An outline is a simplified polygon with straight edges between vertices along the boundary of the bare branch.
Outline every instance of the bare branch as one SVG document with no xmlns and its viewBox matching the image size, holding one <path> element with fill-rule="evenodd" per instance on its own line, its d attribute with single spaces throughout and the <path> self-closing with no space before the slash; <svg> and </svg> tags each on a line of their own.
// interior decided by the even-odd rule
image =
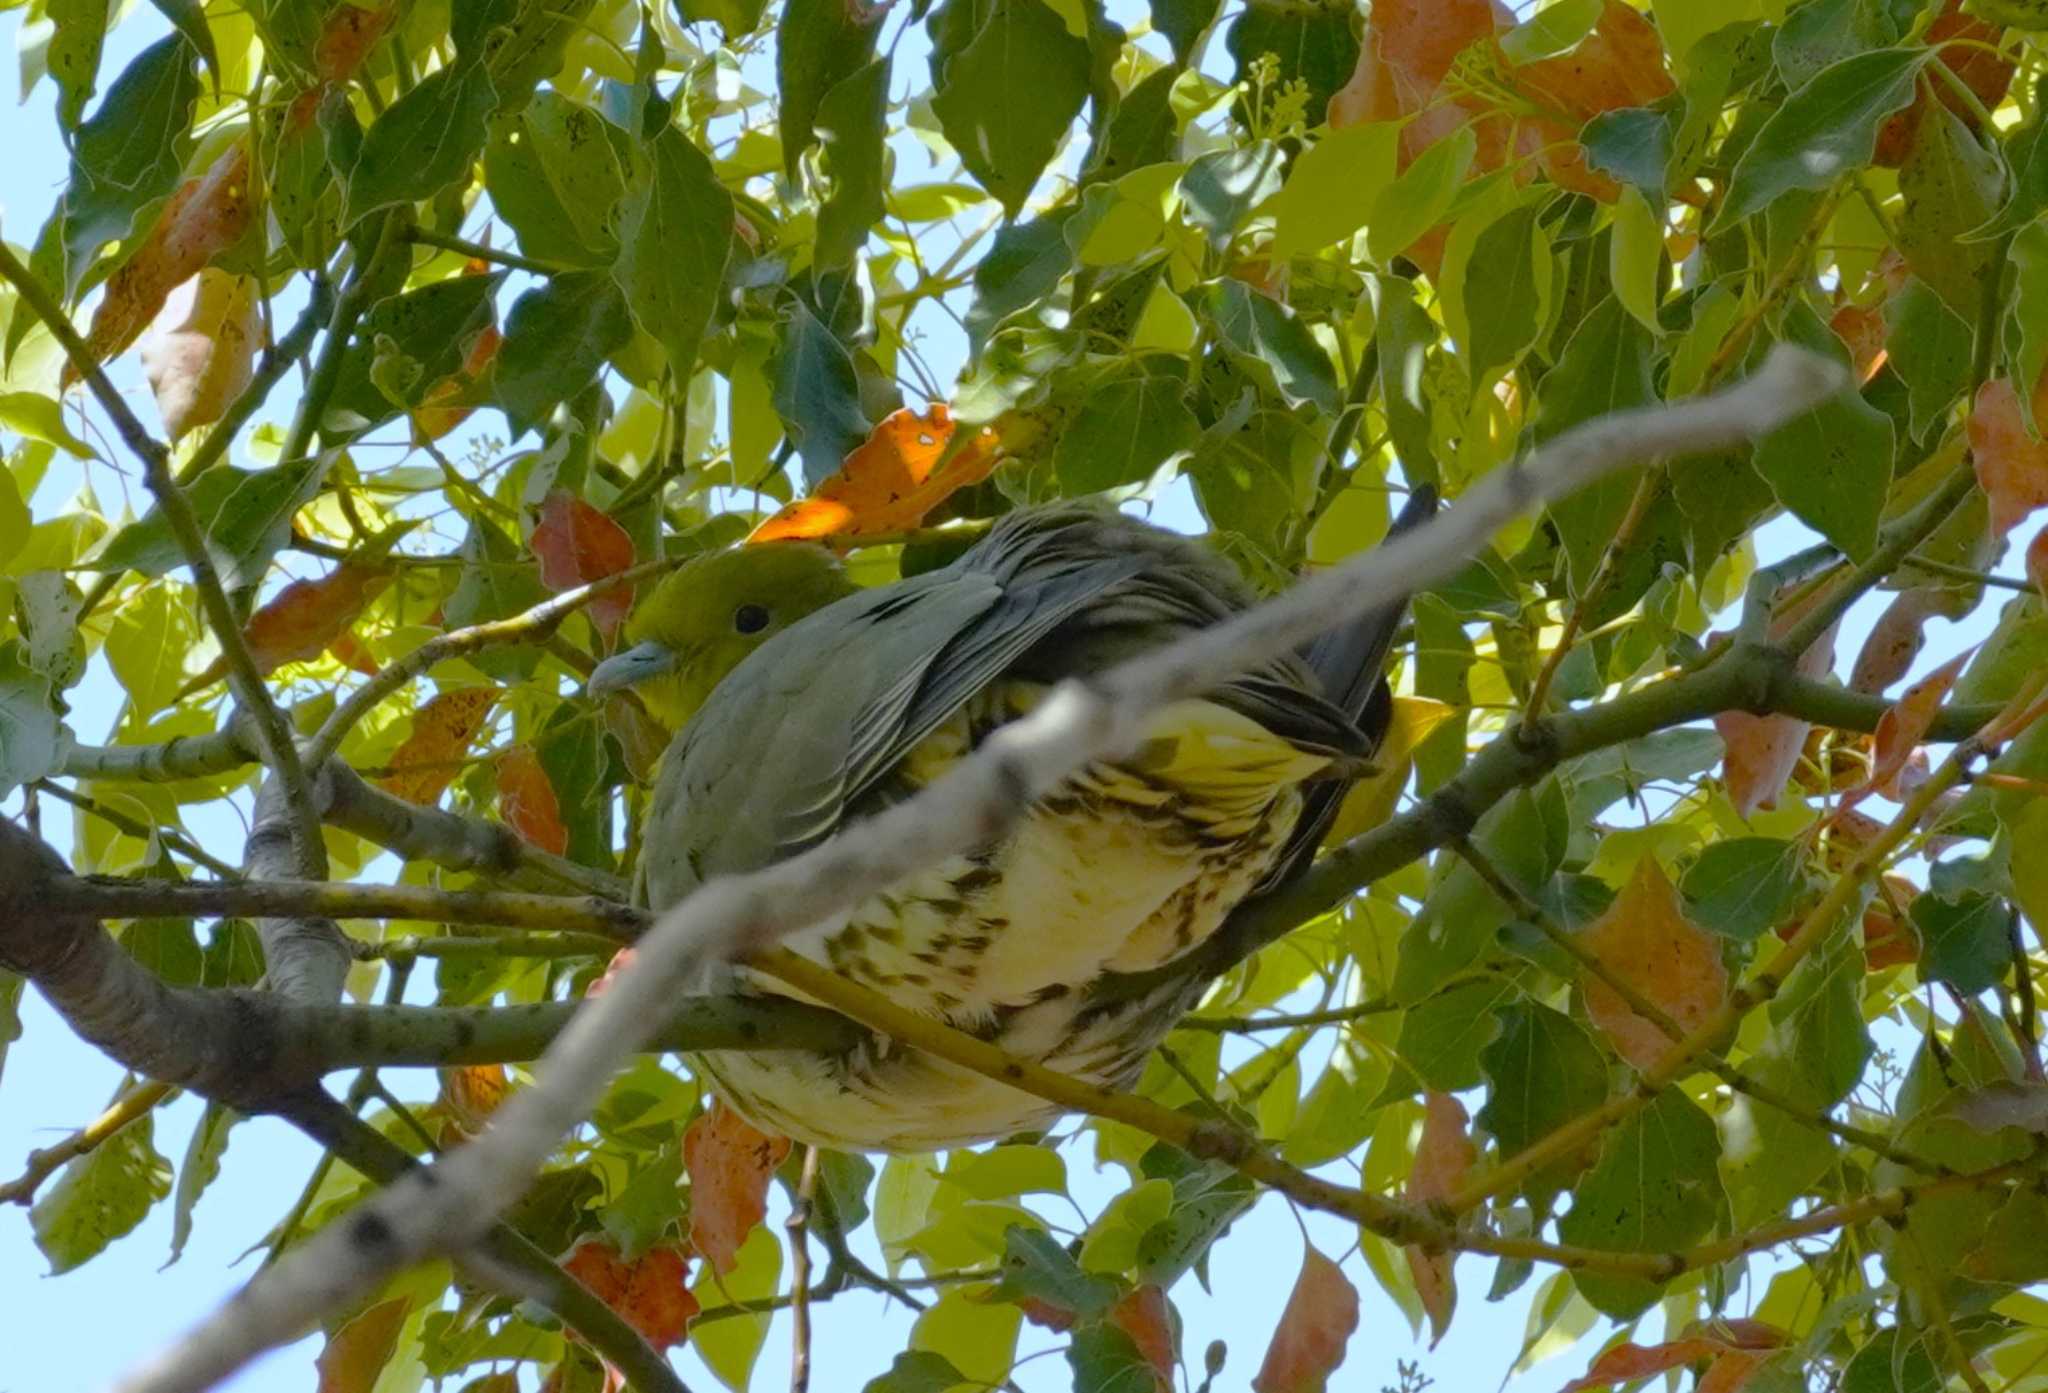
<svg viewBox="0 0 2048 1393">
<path fill-rule="evenodd" d="M 1091 683 L 1065 683 L 1031 716 L 997 731 L 975 754 L 917 796 L 802 855 L 755 874 L 712 882 L 665 915 L 606 993 L 585 1007 L 551 1047 L 533 1085 L 509 1098 L 484 1136 L 397 1184 L 287 1258 L 122 1386 L 138 1393 L 202 1389 L 408 1262 L 467 1246 L 579 1121 L 625 1057 L 645 1042 L 667 999 L 713 964 L 764 952 L 786 935 L 849 907 L 924 866 L 991 840 L 1079 766 L 1129 748 L 1149 711 L 1164 701 L 1210 689 L 1246 667 L 1277 655 L 1389 594 L 1402 593 L 1453 574 L 1492 534 L 1537 503 L 1572 491 L 1627 462 L 1736 446 L 1838 391 L 1844 376 L 1833 364 L 1795 349 L 1780 348 L 1754 378 L 1714 397 L 1606 418 L 1563 435 L 1529 461 L 1491 474 L 1435 520 L 1212 630 L 1119 667 Z"/>
</svg>

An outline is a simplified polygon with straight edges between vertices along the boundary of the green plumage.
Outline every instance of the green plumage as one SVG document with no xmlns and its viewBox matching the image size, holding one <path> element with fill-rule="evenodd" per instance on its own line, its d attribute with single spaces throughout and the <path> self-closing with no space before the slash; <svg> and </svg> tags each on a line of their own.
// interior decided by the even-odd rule
<svg viewBox="0 0 2048 1393">
<path fill-rule="evenodd" d="M 801 933 L 790 945 L 899 1000 L 1019 1051 L 1111 1086 L 1125 1085 L 1190 997 L 1186 982 L 1107 1011 L 1089 1004 L 1089 986 L 1107 972 L 1151 971 L 1187 955 L 1234 906 L 1305 866 L 1347 781 L 1385 729 L 1382 665 L 1394 606 L 1311 655 L 1347 670 L 1318 672 L 1307 658 L 1285 658 L 1157 715 L 1146 746 L 1121 765 L 1094 767 L 1036 808 L 1005 842 L 941 864 L 837 922 Z M 642 883 L 653 907 L 673 905 L 712 876 L 752 871 L 803 851 L 878 808 L 911 794 L 1063 678 L 1095 672 L 1223 620 L 1252 599 L 1236 574 L 1200 544 L 1115 513 L 1065 506 L 1014 513 L 948 568 L 831 601 L 806 617 L 775 611 L 760 643 L 717 682 L 664 758 L 643 833 Z M 1049 1120 L 1039 1100 L 878 1042 L 848 1057 L 720 1052 L 695 1061 L 760 1126 L 832 1146 L 923 1150 L 1010 1132 Z M 680 634 L 686 608 L 697 626 L 758 624 L 773 595 L 749 598 L 746 550 L 716 558 L 721 575 L 678 573 L 660 619 L 636 617 L 637 663 L 659 667 L 663 629 Z M 741 974 L 742 990 L 774 990 Z"/>
</svg>

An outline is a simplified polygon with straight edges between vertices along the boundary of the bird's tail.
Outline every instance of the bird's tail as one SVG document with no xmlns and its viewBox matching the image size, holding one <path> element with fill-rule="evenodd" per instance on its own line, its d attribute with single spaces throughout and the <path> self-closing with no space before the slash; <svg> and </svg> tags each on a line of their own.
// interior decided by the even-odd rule
<svg viewBox="0 0 2048 1393">
<path fill-rule="evenodd" d="M 1375 750 L 1383 741 L 1392 717 L 1392 697 L 1384 675 L 1394 638 L 1406 614 L 1410 597 L 1404 593 L 1313 640 L 1300 655 L 1321 681 L 1326 696 L 1354 720 Z M 1339 778 L 1321 780 L 1305 788 L 1305 804 L 1290 839 L 1290 846 L 1276 864 L 1267 884 L 1283 883 L 1304 868 L 1315 855 L 1353 781 Z M 1435 514 L 1439 499 L 1435 486 L 1418 484 L 1391 525 L 1389 536 L 1398 536 L 1423 524 Z"/>
</svg>

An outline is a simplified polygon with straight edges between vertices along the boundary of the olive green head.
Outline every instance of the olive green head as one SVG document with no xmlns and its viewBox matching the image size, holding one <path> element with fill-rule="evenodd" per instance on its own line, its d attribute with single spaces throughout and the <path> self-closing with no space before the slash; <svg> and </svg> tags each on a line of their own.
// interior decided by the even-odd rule
<svg viewBox="0 0 2048 1393">
<path fill-rule="evenodd" d="M 696 558 L 667 577 L 637 605 L 625 628 L 625 648 L 593 670 L 585 689 L 593 698 L 631 687 L 658 720 L 678 731 L 705 702 L 713 689 L 761 644 L 800 619 L 854 592 L 839 561 L 824 548 L 808 543 L 777 542 L 731 549 Z"/>
</svg>

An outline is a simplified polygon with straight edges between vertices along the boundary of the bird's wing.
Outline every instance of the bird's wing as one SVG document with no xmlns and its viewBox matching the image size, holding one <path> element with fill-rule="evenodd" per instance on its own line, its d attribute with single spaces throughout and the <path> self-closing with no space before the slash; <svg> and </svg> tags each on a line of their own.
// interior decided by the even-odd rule
<svg viewBox="0 0 2048 1393">
<path fill-rule="evenodd" d="M 655 859 L 647 881 L 651 903 L 667 905 L 710 876 L 754 869 L 798 853 L 831 835 L 908 753 L 1073 613 L 1132 573 L 1140 563 L 1128 555 L 1061 558 L 1048 567 L 960 565 L 841 601 L 802 620 L 760 647 L 721 684 L 665 758 L 644 840 Z"/>
</svg>

